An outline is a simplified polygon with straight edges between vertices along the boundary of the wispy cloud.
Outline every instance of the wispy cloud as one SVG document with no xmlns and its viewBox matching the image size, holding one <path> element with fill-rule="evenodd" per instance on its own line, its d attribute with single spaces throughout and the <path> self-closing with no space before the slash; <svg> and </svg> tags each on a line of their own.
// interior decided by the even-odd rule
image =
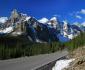
<svg viewBox="0 0 85 70">
<path fill-rule="evenodd" d="M 85 14 L 85 9 L 81 9 L 80 13 L 83 14 Z"/>
<path fill-rule="evenodd" d="M 81 19 L 83 18 L 79 15 L 74 16 L 79 19 Z"/>
<path fill-rule="evenodd" d="M 74 11 L 71 13 L 69 13 L 70 16 L 75 18 L 82 19 L 81 15 L 85 15 L 85 9 L 81 9 L 80 11 Z"/>
<path fill-rule="evenodd" d="M 55 17 L 61 17 L 61 15 L 57 15 L 59 14 L 55 15 L 57 14 L 53 15 Z"/>
<path fill-rule="evenodd" d="M 78 15 L 78 12 L 73 13 L 75 12 L 69 14 L 69 15 L 74 18 L 81 19 L 83 18 L 81 17 L 79 13 Z"/>
</svg>

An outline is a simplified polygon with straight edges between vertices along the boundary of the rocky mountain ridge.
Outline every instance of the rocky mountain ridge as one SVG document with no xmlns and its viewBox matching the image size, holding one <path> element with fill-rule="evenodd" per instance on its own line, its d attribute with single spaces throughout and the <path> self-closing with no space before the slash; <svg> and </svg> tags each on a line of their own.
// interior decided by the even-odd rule
<svg viewBox="0 0 85 70">
<path fill-rule="evenodd" d="M 3 16 L 0 21 L 0 34 L 1 36 L 9 34 L 10 35 L 15 36 L 22 35 L 26 35 L 31 41 L 38 42 L 38 41 L 41 42 L 39 41 L 48 42 L 57 41 L 61 41 L 63 42 L 68 41 L 72 39 L 78 35 L 79 35 L 80 32 L 84 32 L 85 30 L 85 26 L 81 25 L 82 26 L 72 25 L 67 22 L 68 21 L 63 21 L 63 22 L 58 20 L 56 17 L 52 17 L 49 21 L 47 18 L 43 18 L 39 20 L 36 19 L 36 18 L 29 16 L 26 14 L 21 13 L 19 12 L 15 9 L 11 12 L 11 15 L 8 19 L 6 16 L 4 20 Z"/>
</svg>

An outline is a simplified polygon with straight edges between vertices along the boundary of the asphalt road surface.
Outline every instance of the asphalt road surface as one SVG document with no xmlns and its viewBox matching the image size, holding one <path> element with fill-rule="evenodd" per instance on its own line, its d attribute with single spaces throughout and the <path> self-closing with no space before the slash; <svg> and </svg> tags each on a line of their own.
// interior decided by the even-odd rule
<svg viewBox="0 0 85 70">
<path fill-rule="evenodd" d="M 25 57 L 18 58 L 14 59 L 4 60 L 0 60 L 0 70 L 36 70 L 36 69 L 45 65 L 60 58 L 67 55 L 68 53 L 68 52 L 64 50 L 62 51 L 61 51 L 49 54 L 43 54 L 35 56 Z"/>
</svg>

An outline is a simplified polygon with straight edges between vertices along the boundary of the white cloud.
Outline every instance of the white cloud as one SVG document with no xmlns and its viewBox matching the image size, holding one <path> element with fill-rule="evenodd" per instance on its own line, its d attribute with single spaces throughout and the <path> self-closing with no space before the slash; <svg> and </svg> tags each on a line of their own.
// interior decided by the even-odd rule
<svg viewBox="0 0 85 70">
<path fill-rule="evenodd" d="M 85 14 L 85 9 L 81 9 L 80 13 L 83 14 Z"/>
<path fill-rule="evenodd" d="M 81 19 L 83 18 L 79 15 L 76 15 L 76 18 Z"/>
<path fill-rule="evenodd" d="M 83 18 L 79 15 L 84 14 L 85 14 L 85 9 L 81 9 L 80 11 L 74 11 L 71 13 L 69 13 L 70 16 L 74 18 L 82 19 Z"/>
<path fill-rule="evenodd" d="M 85 14 L 85 9 L 81 9 L 80 11 L 74 11 L 71 13 L 68 14 L 71 16 L 82 14 Z"/>
</svg>

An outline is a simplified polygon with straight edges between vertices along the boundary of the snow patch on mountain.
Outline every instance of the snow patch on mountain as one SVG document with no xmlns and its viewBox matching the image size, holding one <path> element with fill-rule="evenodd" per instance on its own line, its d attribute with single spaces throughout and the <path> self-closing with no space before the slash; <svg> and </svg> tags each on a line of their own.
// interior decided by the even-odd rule
<svg viewBox="0 0 85 70">
<path fill-rule="evenodd" d="M 0 30 L 0 33 L 9 33 L 13 31 L 13 27 L 10 27 L 6 28 L 4 30 Z"/>
<path fill-rule="evenodd" d="M 85 22 L 84 21 L 81 25 L 85 26 Z"/>
<path fill-rule="evenodd" d="M 30 17 L 26 17 L 25 21 L 27 21 L 32 17 L 28 16 Z"/>
<path fill-rule="evenodd" d="M 68 34 L 68 28 L 67 23 L 68 25 L 67 21 L 63 21 L 64 25 L 63 23 L 63 32 L 64 36 L 67 36 Z"/>
<path fill-rule="evenodd" d="M 4 23 L 9 19 L 7 17 L 0 17 L 0 23 Z"/>
<path fill-rule="evenodd" d="M 73 39 L 74 35 L 73 37 L 73 34 L 72 34 L 68 35 L 69 40 L 70 39 Z"/>
<path fill-rule="evenodd" d="M 66 20 L 63 21 L 66 26 L 68 24 Z"/>
<path fill-rule="evenodd" d="M 81 27 L 81 24 L 77 22 L 74 22 L 73 25 L 75 25 L 79 27 Z"/>
<path fill-rule="evenodd" d="M 49 20 L 47 18 L 43 18 L 37 21 L 41 22 L 39 23 L 47 23 Z"/>
<path fill-rule="evenodd" d="M 50 20 L 58 21 L 57 20 L 57 18 L 56 17 L 52 17 Z"/>
<path fill-rule="evenodd" d="M 36 39 L 36 42 L 39 43 L 47 43 L 38 39 Z"/>
</svg>

